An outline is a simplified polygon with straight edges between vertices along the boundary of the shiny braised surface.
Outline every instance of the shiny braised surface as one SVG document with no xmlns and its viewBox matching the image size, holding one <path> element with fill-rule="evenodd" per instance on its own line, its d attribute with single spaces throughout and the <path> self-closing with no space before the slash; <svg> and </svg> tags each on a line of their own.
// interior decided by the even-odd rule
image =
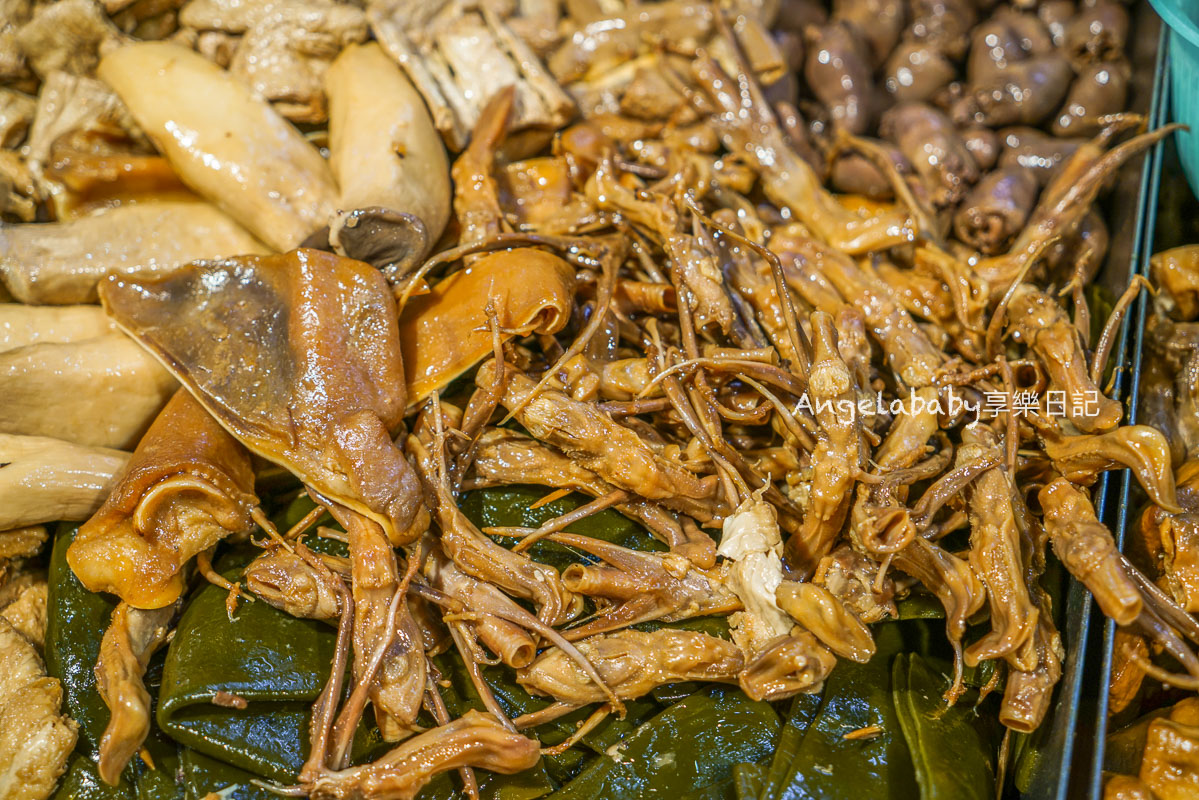
<svg viewBox="0 0 1199 800">
<path fill-rule="evenodd" d="M 541 722 L 575 712 L 578 738 L 667 683 L 716 681 L 768 702 L 818 692 L 887 652 L 878 626 L 913 605 L 938 605 L 954 662 L 936 694 L 952 705 L 985 667 L 1001 725 L 1025 734 L 1043 725 L 1067 656 L 1048 580 L 1050 551 L 1121 627 L 1113 708 L 1132 708 L 1161 684 L 1186 692 L 1199 687 L 1199 380 L 1199 257 L 1188 247 L 1154 257 L 1155 309 L 1142 425 L 1110 394 L 1116 335 L 1142 284 L 1109 298 L 1093 285 L 1110 243 L 1102 198 L 1115 173 L 1167 134 L 1129 113 L 1128 10 L 1112 0 L 791 0 L 775 3 L 512 3 L 193 0 L 176 9 L 71 0 L 36 9 L 19 0 L 19 21 L 0 30 L 0 272 L 5 302 L 0 307 L 0 584 L 4 619 L 37 633 L 39 582 L 14 561 L 38 551 L 50 521 L 85 519 L 66 557 L 88 590 L 117 594 L 95 674 L 111 719 L 99 749 L 99 777 L 113 783 L 153 730 L 148 665 L 201 580 L 221 587 L 232 622 L 248 593 L 273 609 L 338 628 L 327 680 L 311 711 L 308 753 L 289 793 L 324 798 L 411 798 L 442 772 L 477 798 L 483 770 L 514 774 L 537 766 Z M 1150 725 L 1140 771 L 1112 781 L 1115 790 L 1180 794 L 1177 767 L 1193 761 L 1194 722 L 1184 704 Z M 38 684 L 36 713 L 0 738 L 0 760 L 40 734 L 47 760 L 30 785 L 52 786 L 73 743 L 55 691 L 20 647 L 18 677 Z M 1102 472 L 1131 468 L 1145 495 L 1135 548 L 1121 555 L 1089 500 Z M 583 497 L 538 524 L 468 516 L 473 499 L 523 497 L 521 486 L 546 487 L 517 517 L 573 492 Z M 237 583 L 211 565 L 230 543 L 261 547 Z M 301 491 L 317 506 L 289 531 L 276 531 L 269 515 Z M 487 713 L 446 707 L 447 659 Z M 358 764 L 355 733 L 366 717 L 390 751 Z M 595 526 L 609 509 L 629 520 L 630 538 L 608 541 Z M 494 672 L 525 698 L 540 710 L 515 716 Z M 895 727 L 852 731 L 852 739 L 905 735 Z"/>
<path fill-rule="evenodd" d="M 194 263 L 150 281 L 111 280 L 101 289 L 106 308 L 119 324 L 173 369 L 219 421 L 252 450 L 295 471 L 317 491 L 378 521 L 394 541 L 410 538 L 424 512 L 417 507 L 415 475 L 389 436 L 401 424 L 406 394 L 394 303 L 383 276 L 363 263 L 312 250 L 298 250 L 286 255 Z M 253 368 L 265 359 L 273 365 L 268 372 Z M 194 331 L 207 330 L 205 340 L 196 340 Z M 225 344 L 219 349 L 208 346 L 212 338 Z"/>
<path fill-rule="evenodd" d="M 195 555 L 212 547 L 228 535 L 253 530 L 250 509 L 258 503 L 253 491 L 253 474 L 248 453 L 203 408 L 186 390 L 178 390 L 142 439 L 104 505 L 81 527 L 67 554 L 73 571 L 90 590 L 113 593 L 140 610 L 169 606 L 177 600 L 184 589 L 183 568 Z"/>
</svg>

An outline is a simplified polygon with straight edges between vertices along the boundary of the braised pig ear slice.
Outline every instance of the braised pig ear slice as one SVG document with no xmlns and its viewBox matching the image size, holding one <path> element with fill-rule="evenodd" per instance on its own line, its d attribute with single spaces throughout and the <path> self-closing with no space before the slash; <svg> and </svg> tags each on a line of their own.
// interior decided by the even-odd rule
<svg viewBox="0 0 1199 800">
<path fill-rule="evenodd" d="M 252 451 L 290 470 L 323 496 L 379 523 L 393 543 L 405 543 L 423 531 L 424 514 L 414 473 L 391 438 L 402 423 L 406 397 L 395 305 L 385 278 L 368 264 L 315 250 L 301 249 L 285 254 L 196 262 L 152 279 L 112 279 L 101 287 L 102 302 L 120 326 L 163 361 L 219 422 Z"/>
<path fill-rule="evenodd" d="M 211 547 L 230 533 L 252 531 L 251 509 L 259 502 L 253 493 L 254 476 L 248 452 L 223 430 L 186 390 L 179 390 L 151 425 L 104 505 L 82 526 L 67 552 L 67 561 L 81 582 L 91 591 L 114 593 L 134 608 L 153 609 L 168 606 L 179 597 L 184 586 L 182 568 L 191 557 Z"/>
<path fill-rule="evenodd" d="M 493 326 L 489 325 L 488 306 L 492 309 L 503 340 L 518 335 L 558 333 L 570 320 L 574 297 L 574 268 L 561 258 L 540 249 L 522 248 L 488 254 L 435 285 L 429 293 L 412 298 L 405 307 L 399 325 L 411 405 L 421 403 L 435 390 L 441 389 L 493 352 Z"/>
</svg>

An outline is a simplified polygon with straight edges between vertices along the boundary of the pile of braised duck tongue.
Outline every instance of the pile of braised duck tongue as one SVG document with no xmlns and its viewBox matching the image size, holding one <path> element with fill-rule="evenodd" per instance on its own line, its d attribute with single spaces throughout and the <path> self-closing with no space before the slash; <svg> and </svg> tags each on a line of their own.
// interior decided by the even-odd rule
<svg viewBox="0 0 1199 800">
<path fill-rule="evenodd" d="M 933 740 L 967 732 L 978 742 L 978 796 L 992 795 L 1011 740 L 966 720 L 974 706 L 1012 732 L 1042 727 L 1065 662 L 1057 563 L 1085 585 L 1122 632 L 1119 690 L 1131 695 L 1147 680 L 1189 691 L 1199 687 L 1199 574 L 1193 557 L 1199 394 L 1193 331 L 1199 288 L 1193 252 L 1164 253 L 1154 264 L 1157 405 L 1134 426 L 1111 390 L 1118 331 L 1145 280 L 1110 298 L 1094 282 L 1109 247 L 1103 207 L 1115 173 L 1168 134 L 1128 110 L 1127 9 L 1112 0 L 741 2 L 380 2 L 192 0 L 159 15 L 142 3 L 60 0 L 90 21 L 80 55 L 69 58 L 44 6 L 0 24 L 0 147 L 0 197 L 0 280 L 15 303 L 0 303 L 0 576 L 14 587 L 46 582 L 27 568 L 55 520 L 87 521 L 55 547 L 81 596 L 115 595 L 88 659 L 107 718 L 79 744 L 108 784 L 139 773 L 177 725 L 171 682 L 188 669 L 176 641 L 235 626 L 249 607 L 317 630 L 330 647 L 297 701 L 312 710 L 287 762 L 239 761 L 284 793 L 331 798 L 413 798 L 429 785 L 485 795 L 495 773 L 545 777 L 546 792 L 628 764 L 583 750 L 636 745 L 660 716 L 733 702 L 777 734 L 779 700 L 793 703 L 771 778 L 760 763 L 761 797 L 777 797 L 825 729 L 890 754 L 897 782 L 934 796 Z M 1149 502 L 1141 520 L 1145 554 L 1121 555 L 1089 496 L 1103 471 L 1131 469 Z M 842 696 L 869 683 L 884 708 L 877 720 L 828 722 Z M 51 787 L 74 743 L 72 727 L 52 713 L 34 720 L 61 758 L 40 777 Z M 231 680 L 203 695 L 232 719 L 264 719 Z M 666 710 L 658 707 L 683 682 L 713 683 Z M 221 747 L 196 735 L 183 751 L 222 760 Z M 660 775 L 676 770 L 673 750 L 646 759 Z M 897 631 L 920 628 L 925 644 L 899 643 Z M 13 636 L 38 628 L 14 609 Z M 217 591 L 218 616 L 195 620 Z M 1182 706 L 1168 734 L 1191 724 Z"/>
<path fill-rule="evenodd" d="M 1160 471 L 1155 483 L 1173 488 L 1167 497 L 1146 484 L 1137 520 L 1128 533 L 1122 556 L 1104 530 L 1098 539 L 1085 522 L 1074 530 L 1072 552 L 1096 576 L 1087 583 L 1106 612 L 1121 625 L 1115 638 L 1109 698 L 1113 714 L 1108 741 L 1108 767 L 1112 773 L 1104 794 L 1112 798 L 1133 797 L 1137 792 L 1162 797 L 1185 797 L 1196 791 L 1195 744 L 1199 742 L 1194 698 L 1187 695 L 1199 689 L 1199 629 L 1193 615 L 1199 608 L 1195 567 L 1199 544 L 1196 538 L 1196 436 L 1199 364 L 1194 337 L 1199 311 L 1194 302 L 1194 291 L 1199 282 L 1199 246 L 1186 245 L 1155 254 L 1150 260 L 1150 276 L 1157 289 L 1148 318 L 1138 414 L 1143 434 L 1132 463 L 1139 476 L 1149 464 L 1143 454 L 1152 449 L 1154 466 Z M 1132 441 L 1124 447 L 1133 455 Z"/>
</svg>

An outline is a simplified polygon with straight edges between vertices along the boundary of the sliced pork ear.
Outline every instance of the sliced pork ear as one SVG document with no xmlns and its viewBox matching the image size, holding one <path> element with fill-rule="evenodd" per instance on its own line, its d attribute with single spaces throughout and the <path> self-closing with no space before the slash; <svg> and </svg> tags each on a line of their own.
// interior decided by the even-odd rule
<svg viewBox="0 0 1199 800">
<path fill-rule="evenodd" d="M 523 248 L 489 254 L 435 285 L 429 293 L 411 298 L 400 320 L 400 334 L 411 405 L 421 403 L 435 390 L 441 389 L 493 352 L 493 328 L 488 321 L 488 306 L 493 310 L 503 340 L 518 335 L 558 333 L 570 320 L 574 296 L 574 268 L 558 257 L 541 250 Z"/>
<path fill-rule="evenodd" d="M 125 472 L 102 507 L 79 530 L 67 553 L 67 560 L 80 581 L 90 590 L 110 592 L 136 608 L 161 608 L 177 600 L 183 588 L 182 568 L 191 558 L 231 534 L 254 529 L 250 511 L 258 502 L 253 492 L 254 477 L 249 454 L 232 436 L 225 432 L 187 391 L 180 389 L 160 413 L 136 449 Z"/>
<path fill-rule="evenodd" d="M 196 262 L 151 279 L 113 278 L 101 286 L 101 299 L 118 324 L 162 360 L 219 422 L 254 452 L 290 470 L 322 496 L 377 521 L 395 544 L 410 541 L 422 532 L 427 519 L 415 473 L 391 439 L 402 425 L 406 396 L 395 304 L 385 278 L 365 263 L 314 250 L 301 249 L 283 255 L 247 256 L 219 261 Z"/>
</svg>

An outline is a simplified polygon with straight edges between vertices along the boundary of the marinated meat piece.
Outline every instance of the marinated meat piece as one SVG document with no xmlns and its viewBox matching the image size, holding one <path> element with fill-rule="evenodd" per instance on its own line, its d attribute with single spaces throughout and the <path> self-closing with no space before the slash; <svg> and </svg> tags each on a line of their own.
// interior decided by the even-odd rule
<svg viewBox="0 0 1199 800">
<path fill-rule="evenodd" d="M 500 187 L 500 200 L 506 214 L 520 227 L 537 229 L 547 233 L 567 234 L 582 227 L 598 215 L 590 201 L 574 188 L 571 164 L 564 156 L 528 159 L 507 165 L 502 174 L 496 177 Z"/>
<path fill-rule="evenodd" d="M 93 0 L 59 0 L 55 2 L 36 6 L 32 19 L 19 29 L 15 37 L 32 69 L 43 81 L 52 73 L 59 70 L 75 75 L 89 75 L 93 73 L 104 51 L 120 45 L 122 36 L 105 15 L 100 5 Z"/>
<path fill-rule="evenodd" d="M 44 577 L 38 577 L 25 585 L 17 592 L 15 598 L 0 609 L 0 615 L 19 633 L 35 646 L 39 652 L 43 649 L 46 627 L 47 595 L 48 587 Z"/>
<path fill-rule="evenodd" d="M 878 622 L 895 616 L 897 612 L 893 600 L 895 593 L 895 583 L 890 577 L 886 577 L 880 587 L 876 587 L 876 578 L 879 572 L 879 564 L 858 553 L 848 545 L 843 545 L 822 561 L 812 579 L 813 583 L 822 586 L 835 596 L 860 619 L 867 624 Z"/>
<path fill-rule="evenodd" d="M 1123 412 L 1121 404 L 1105 396 L 1090 378 L 1087 368 L 1087 357 L 1081 346 L 1076 329 L 1056 302 L 1041 292 L 1026 284 L 1019 287 L 1011 302 L 1009 329 L 1016 339 L 1034 351 L 1046 366 L 1052 391 L 1060 392 L 1064 400 L 1064 416 L 1082 432 L 1095 432 L 1110 430 L 1118 424 Z"/>
<path fill-rule="evenodd" d="M 711 480 L 701 479 L 682 466 L 659 455 L 633 431 L 618 424 L 589 404 L 576 401 L 555 390 L 546 390 L 535 396 L 530 395 L 536 383 L 522 374 L 513 373 L 504 377 L 505 392 L 501 402 L 538 439 L 556 447 L 615 486 L 651 499 L 664 499 L 680 495 L 693 499 L 708 499 L 714 495 L 715 484 Z M 496 365 L 491 360 L 481 366 L 476 376 L 477 386 L 490 386 L 495 379 Z"/>
<path fill-rule="evenodd" d="M 446 553 L 459 569 L 472 577 L 495 584 L 513 596 L 532 601 L 542 622 L 547 625 L 558 625 L 577 615 L 582 603 L 564 586 L 556 570 L 536 562 L 523 553 L 506 550 L 486 536 L 458 509 L 449 487 L 443 442 L 438 441 L 428 412 L 419 419 L 415 433 L 409 437 L 408 448 L 417 462 L 419 472 L 427 494 L 433 499 L 432 506 L 435 518 L 441 531 L 441 544 Z"/>
<path fill-rule="evenodd" d="M 1043 186 L 1058 173 L 1065 163 L 1085 141 L 1081 139 L 1069 139 L 1052 137 L 1037 129 L 1024 127 L 1001 128 L 999 135 L 1002 151 L 999 157 L 999 167 L 1016 166 L 1030 169 L 1037 178 L 1039 184 Z"/>
<path fill-rule="evenodd" d="M 980 169 L 984 171 L 991 170 L 996 164 L 1000 156 L 1001 144 L 999 137 L 996 132 L 984 126 L 971 126 L 960 131 L 963 143 L 967 150 L 972 156 Z"/>
<path fill-rule="evenodd" d="M 1033 170 L 1023 167 L 1014 166 L 1000 168 L 987 174 L 968 192 L 954 216 L 954 229 L 960 239 L 985 254 L 994 255 L 1006 251 L 1027 220 L 1034 206 L 1039 189 Z"/>
<path fill-rule="evenodd" d="M 127 140 L 145 152 L 149 152 L 149 143 L 137 128 L 120 98 L 103 82 L 90 77 L 73 75 L 61 70 L 47 75 L 38 95 L 34 118 L 27 137 L 28 159 L 31 165 L 49 165 L 54 144 L 72 134 L 94 135 L 98 138 L 110 140 Z"/>
<path fill-rule="evenodd" d="M 1148 660 L 1149 651 L 1144 637 L 1119 628 L 1114 637 L 1112 670 L 1109 692 L 1109 704 L 1114 713 L 1119 713 L 1129 706 L 1137 697 L 1146 674 L 1138 662 Z"/>
<path fill-rule="evenodd" d="M 617 14 L 608 14 L 600 10 L 598 18 L 582 20 L 582 27 L 576 35 L 569 38 L 549 57 L 547 63 L 554 76 L 564 84 L 601 75 L 627 61 L 630 55 L 637 54 L 644 44 L 656 38 L 671 43 L 682 52 L 688 52 L 708 39 L 714 27 L 711 8 L 692 0 L 669 0 L 662 3 L 648 4 L 644 7 L 634 7 Z"/>
<path fill-rule="evenodd" d="M 409 739 L 373 763 L 338 771 L 322 770 L 309 787 L 311 800 L 339 800 L 376 794 L 399 800 L 412 800 L 427 783 L 438 774 L 460 767 L 476 766 L 496 773 L 513 774 L 529 769 L 537 763 L 541 754 L 536 740 L 519 735 L 500 724 L 494 717 L 471 709 L 458 719 Z"/>
<path fill-rule="evenodd" d="M 621 97 L 619 110 L 628 115 L 639 119 L 656 120 L 671 117 L 683 102 L 684 98 L 666 78 L 660 68 L 643 67 L 638 69 Z"/>
<path fill-rule="evenodd" d="M 1068 92 L 1072 71 L 1069 61 L 1058 52 L 1054 51 L 1017 62 L 991 76 L 982 78 L 978 84 L 972 84 L 965 97 L 954 106 L 951 115 L 957 124 L 984 124 L 994 127 L 1009 125 L 1038 125 L 1059 107 Z"/>
<path fill-rule="evenodd" d="M 1014 478 L 1005 468 L 996 467 L 983 473 L 971 484 L 968 505 L 971 523 L 969 562 L 986 589 L 991 611 L 990 617 L 991 631 L 965 650 L 965 660 L 969 666 L 986 659 L 1003 658 L 1015 669 L 1027 672 L 1036 668 L 1036 655 L 1030 646 L 1039 613 L 1034 606 L 1024 579 L 1025 569 L 1012 499 L 1015 492 Z M 963 431 L 963 442 L 955 456 L 958 466 L 989 456 L 994 459 L 1001 455 L 1000 442 L 992 431 L 976 421 Z"/>
<path fill-rule="evenodd" d="M 463 646 L 462 634 L 469 632 L 508 663 L 519 668 L 528 666 L 536 654 L 536 644 L 529 634 L 538 634 L 576 664 L 584 678 L 594 684 L 605 698 L 620 708 L 620 700 L 582 653 L 561 634 L 519 606 L 495 585 L 473 578 L 457 568 L 453 561 L 434 551 L 426 566 L 426 573 L 437 588 L 458 603 L 473 621 L 473 625 L 465 626 L 456 618 L 443 619 L 450 627 L 456 645 L 471 670 L 471 679 L 489 707 L 499 707 L 481 673 L 474 669 L 475 662 L 483 660 L 475 650 Z"/>
<path fill-rule="evenodd" d="M 244 577 L 248 589 L 271 605 L 297 617 L 326 620 L 339 618 L 342 610 L 344 588 L 332 573 L 314 568 L 308 559 L 293 550 L 288 550 L 280 546 L 273 546 L 245 567 Z"/>
<path fill-rule="evenodd" d="M 706 249 L 697 232 L 697 223 L 692 222 L 690 236 L 680 208 L 667 197 L 646 192 L 636 193 L 620 185 L 615 179 L 611 162 L 605 160 L 598 167 L 588 187 L 588 196 L 599 209 L 616 211 L 652 229 L 660 237 L 674 269 L 678 271 L 680 280 L 692 297 L 691 312 L 696 328 L 702 331 L 711 327 L 727 332 L 732 324 L 734 313 L 715 259 Z"/>
<path fill-rule="evenodd" d="M 151 279 L 109 279 L 100 290 L 106 308 L 119 325 L 167 363 L 207 410 L 252 451 L 286 467 L 323 497 L 379 523 L 393 543 L 412 542 L 424 532 L 428 518 L 414 471 L 392 439 L 404 419 L 406 393 L 394 300 L 383 276 L 367 264 L 316 250 L 300 249 L 287 254 L 192 263 Z M 194 336 L 198 327 L 225 338 L 228 346 L 214 349 Z M 265 360 L 275 365 L 267 375 L 243 367 Z"/>
<path fill-rule="evenodd" d="M 59 680 L 46 676 L 44 666 L 34 647 L 6 620 L 0 619 L 0 720 L 0 796 L 9 800 L 44 800 L 49 797 L 66 767 L 67 758 L 74 748 L 77 736 L 77 723 L 61 714 L 63 691 Z"/>
<path fill-rule="evenodd" d="M 1047 428 L 1041 432 L 1042 443 L 1046 454 L 1066 479 L 1081 485 L 1092 485 L 1103 470 L 1126 467 L 1130 468 L 1144 490 L 1157 505 L 1172 513 L 1182 512 L 1172 470 L 1169 445 L 1160 431 L 1143 425 L 1120 427 L 1102 434 L 1082 435 L 1060 435 Z"/>
<path fill-rule="evenodd" d="M 396 741 L 413 725 L 420 710 L 427 682 L 427 667 L 419 633 L 405 603 L 393 612 L 392 605 L 401 589 L 399 565 L 395 552 L 382 527 L 373 520 L 331 502 L 327 507 L 341 525 L 346 528 L 351 560 L 351 592 L 354 603 L 353 642 L 355 677 L 361 681 L 370 680 L 369 696 L 375 708 L 376 721 L 385 740 Z M 372 678 L 367 671 L 375 653 L 382 651 L 382 657 Z"/>
<path fill-rule="evenodd" d="M 28 165 L 16 152 L 0 150 L 0 217 L 6 221 L 31 222 L 36 218 L 39 203 L 42 194 Z"/>
<path fill-rule="evenodd" d="M 865 664 L 875 654 L 875 645 L 870 631 L 837 596 L 815 583 L 799 583 L 791 581 L 783 581 L 776 590 L 776 598 L 781 608 L 837 655 Z"/>
<path fill-rule="evenodd" d="M 899 40 L 905 20 L 905 3 L 900 0 L 833 0 L 831 18 L 838 20 L 845 20 L 856 28 L 867 44 L 872 60 L 872 66 L 877 68 L 894 48 Z"/>
<path fill-rule="evenodd" d="M 1158 305 L 1173 318 L 1183 321 L 1199 318 L 1199 246 L 1191 245 L 1180 247 L 1154 254 L 1150 260 L 1151 273 L 1155 283 L 1164 290 L 1158 298 Z"/>
<path fill-rule="evenodd" d="M 602 599 L 612 604 L 588 622 L 564 632 L 570 641 L 652 620 L 671 622 L 709 614 L 724 613 L 741 609 L 742 603 L 727 584 L 728 576 L 726 569 L 699 569 L 679 554 L 643 553 L 591 538 L 567 533 L 548 534 L 552 541 L 568 545 L 602 559 L 603 565 L 571 564 L 562 574 L 564 588 L 574 593 Z"/>
<path fill-rule="evenodd" d="M 1119 112 L 1125 108 L 1131 70 L 1125 62 L 1102 62 L 1087 66 L 1077 75 L 1063 104 L 1051 126 L 1052 133 L 1058 136 L 1084 136 L 1098 133 L 1106 117 Z"/>
<path fill-rule="evenodd" d="M 32 0 L 1 0 L 0 5 L 0 84 L 7 84 L 19 81 L 26 81 L 36 85 L 25 62 L 24 52 L 17 38 L 17 34 L 21 27 L 32 16 L 33 4 Z M 22 88 L 29 89 L 34 87 L 24 86 Z"/>
<path fill-rule="evenodd" d="M 1103 800 L 1158 800 L 1150 787 L 1138 778 L 1132 776 L 1116 774 L 1109 776 L 1104 786 Z"/>
<path fill-rule="evenodd" d="M 14 148 L 19 146 L 25 138 L 33 119 L 36 106 L 35 99 L 19 91 L 0 86 L 0 148 Z"/>
<path fill-rule="evenodd" d="M 1170 514 L 1159 506 L 1151 505 L 1143 512 L 1140 522 L 1141 533 L 1153 541 L 1160 541 L 1160 564 L 1162 571 L 1162 585 L 1182 608 L 1189 613 L 1199 612 L 1199 514 L 1192 509 L 1180 514 Z"/>
<path fill-rule="evenodd" d="M 1082 4 L 1075 16 L 1064 25 L 1062 46 L 1080 72 L 1085 65 L 1099 61 L 1111 61 L 1119 58 L 1124 54 L 1130 21 L 1128 12 L 1122 4 L 1108 0 L 1096 0 Z"/>
<path fill-rule="evenodd" d="M 596 497 L 608 496 L 615 488 L 590 471 L 583 468 L 566 456 L 518 432 L 497 428 L 487 428 L 479 436 L 473 462 L 478 475 L 471 484 L 480 487 L 514 484 L 536 484 L 568 489 Z M 637 520 L 673 550 L 697 556 L 688 545 L 698 544 L 707 555 L 705 566 L 711 566 L 715 555 L 710 538 L 701 533 L 701 541 L 694 542 L 671 514 L 657 504 L 637 498 L 630 498 L 627 502 L 617 503 L 614 508 L 629 518 Z M 708 505 L 679 496 L 662 501 L 667 505 L 705 524 L 712 519 L 714 509 Z"/>
<path fill-rule="evenodd" d="M 846 152 L 837 156 L 831 166 L 828 178 L 830 185 L 837 191 L 878 200 L 891 200 L 894 196 L 894 190 L 891 183 L 883 173 L 870 159 L 856 152 Z M 898 169 L 902 166 L 904 171 L 910 170 L 910 166 L 900 152 L 896 149 L 893 154 Z"/>
<path fill-rule="evenodd" d="M 916 172 L 924 181 L 935 202 L 941 206 L 955 205 L 979 176 L 978 166 L 950 121 L 945 115 L 928 105 L 915 103 L 903 103 L 885 113 L 879 124 L 880 134 L 896 143 Z"/>
<path fill-rule="evenodd" d="M 0 559 L 14 559 L 35 556 L 41 551 L 48 538 L 48 533 L 45 527 L 41 525 L 31 525 L 23 527 L 7 529 L 0 532 Z"/>
<path fill-rule="evenodd" d="M 886 62 L 884 86 L 899 102 L 921 102 L 930 100 L 953 81 L 957 73 L 953 63 L 938 50 L 926 42 L 906 41 L 900 43 L 891 53 Z"/>
<path fill-rule="evenodd" d="M 1097 519 L 1094 509 L 1083 492 L 1065 480 L 1057 479 L 1042 489 L 1039 496 L 1045 515 L 1046 532 L 1050 536 L 1055 552 L 1070 572 L 1090 589 L 1104 613 L 1122 625 L 1131 625 L 1141 613 L 1142 603 L 1140 592 L 1127 574 L 1110 533 Z"/>
<path fill-rule="evenodd" d="M 733 683 L 746 664 L 742 653 L 732 642 L 702 633 L 665 628 L 651 633 L 629 630 L 595 636 L 577 643 L 578 648 L 621 699 L 633 699 L 643 696 L 658 686 L 683 680 L 715 681 Z M 517 672 L 517 681 L 531 693 L 548 695 L 560 702 L 577 705 L 604 701 L 605 695 L 585 674 L 576 662 L 558 648 L 550 648 L 542 653 L 533 663 Z"/>
<path fill-rule="evenodd" d="M 1070 20 L 1075 15 L 1076 7 L 1074 0 L 1044 0 L 1037 3 L 1036 13 L 1046 27 L 1055 46 L 1060 47 L 1065 43 L 1065 29 Z"/>
<path fill-rule="evenodd" d="M 818 693 L 822 689 L 824 680 L 835 666 L 836 658 L 810 633 L 803 631 L 778 639 L 749 661 L 738 677 L 738 684 L 751 699 L 772 701 L 784 699 L 799 693 Z"/>
<path fill-rule="evenodd" d="M 326 121 L 328 116 L 323 84 L 324 75 L 330 63 L 345 46 L 364 41 L 367 35 L 367 22 L 363 12 L 350 4 L 306 1 L 244 5 L 247 10 L 262 9 L 248 26 L 229 63 L 229 71 L 274 105 L 283 116 L 295 122 L 316 124 Z"/>
<path fill-rule="evenodd" d="M 828 110 L 835 125 L 842 126 L 852 134 L 864 134 L 875 115 L 875 89 L 871 77 L 870 61 L 866 49 L 855 28 L 843 21 L 805 31 L 807 53 L 804 72 L 804 78 L 808 86 Z"/>
<path fill-rule="evenodd" d="M 185 43 L 221 67 L 227 69 L 240 42 L 240 37 L 229 34 L 222 31 L 204 31 L 197 33 L 189 29 L 185 29 L 190 35 L 190 39 L 175 38 L 180 43 Z"/>
<path fill-rule="evenodd" d="M 81 527 L 67 551 L 67 560 L 79 580 L 92 591 L 109 591 L 139 610 L 161 608 L 176 602 L 184 587 L 183 568 L 192 557 L 210 548 L 229 535 L 254 530 L 251 511 L 258 503 L 253 491 L 253 475 L 248 452 L 220 426 L 186 390 L 179 389 L 142 438 L 127 467 L 103 506 Z"/>
<path fill-rule="evenodd" d="M 512 87 L 515 95 L 511 129 L 516 140 L 509 143 L 510 152 L 526 154 L 536 151 L 547 142 L 549 132 L 563 126 L 574 113 L 574 103 L 534 53 L 487 4 L 475 11 L 452 2 L 427 3 L 422 0 L 403 0 L 387 10 L 379 6 L 368 9 L 368 18 L 375 36 L 391 57 L 400 63 L 429 106 L 435 123 L 451 150 L 460 151 L 466 146 L 469 131 L 475 127 L 488 100 L 507 87 Z"/>
<path fill-rule="evenodd" d="M 1065 653 L 1060 637 L 1053 629 L 1048 614 L 1039 617 L 1032 644 L 1036 657 L 1036 667 L 1027 671 L 1013 670 L 1009 673 L 999 716 L 1000 721 L 1005 727 L 1018 732 L 1031 732 L 1040 726 L 1050 708 L 1053 688 L 1061 677 L 1061 668 Z"/>
<path fill-rule="evenodd" d="M 968 563 L 921 537 L 917 537 L 894 557 L 894 564 L 900 570 L 914 577 L 937 597 L 945 608 L 947 637 L 954 650 L 954 680 L 947 697 L 958 697 L 964 690 L 962 680 L 964 664 L 962 641 L 968 620 L 987 602 L 985 588 Z"/>
<path fill-rule="evenodd" d="M 1149 723 L 1139 775 L 1142 782 L 1152 790 L 1154 797 L 1160 800 L 1182 800 L 1193 797 L 1199 792 L 1199 700 L 1188 698 L 1176 704 L 1166 717 L 1153 720 Z"/>
<path fill-rule="evenodd" d="M 123 601 L 116 608 L 101 641 L 99 657 L 95 667 L 98 692 L 110 711 L 110 718 L 100 742 L 98 770 L 103 780 L 110 785 L 116 785 L 128 763 L 142 745 L 150 729 L 151 699 L 142 681 L 151 655 L 167 641 L 170 623 L 177 609 L 173 606 L 147 611 L 132 607 Z"/>
<path fill-rule="evenodd" d="M 726 147 L 732 151 L 746 154 L 761 172 L 764 193 L 782 208 L 787 208 L 824 240 L 848 253 L 858 253 L 887 247 L 908 240 L 906 215 L 885 212 L 868 217 L 861 217 L 845 209 L 823 186 L 819 175 L 795 151 L 785 138 L 774 116 L 761 107 L 765 98 L 742 95 L 732 90 L 733 82 L 713 60 L 700 58 L 692 65 L 692 74 L 718 109 L 716 126 Z"/>
<path fill-rule="evenodd" d="M 856 407 L 859 389 L 852 373 L 837 348 L 838 338 L 833 319 L 827 312 L 817 311 L 809 318 L 814 357 L 808 370 L 810 398 L 816 405 L 815 417 L 820 428 L 815 449 L 812 454 L 812 477 L 801 531 L 787 540 L 785 551 L 790 568 L 809 576 L 832 550 L 844 527 L 849 513 L 855 475 L 864 465 L 866 448 L 862 433 L 862 423 Z M 855 409 L 850 413 L 845 413 L 845 408 Z"/>
<path fill-rule="evenodd" d="M 909 0 L 909 25 L 907 30 L 909 37 L 932 45 L 952 60 L 957 60 L 964 56 L 969 45 L 970 32 L 977 19 L 976 4 L 968 0 Z"/>
<path fill-rule="evenodd" d="M 454 213 L 460 229 L 459 239 L 463 244 L 477 243 L 495 236 L 507 228 L 500 206 L 495 176 L 498 148 L 508 132 L 516 98 L 515 87 L 509 86 L 501 89 L 490 97 L 480 113 L 471 134 L 470 143 L 452 166 L 451 174 L 454 186 Z"/>
</svg>

